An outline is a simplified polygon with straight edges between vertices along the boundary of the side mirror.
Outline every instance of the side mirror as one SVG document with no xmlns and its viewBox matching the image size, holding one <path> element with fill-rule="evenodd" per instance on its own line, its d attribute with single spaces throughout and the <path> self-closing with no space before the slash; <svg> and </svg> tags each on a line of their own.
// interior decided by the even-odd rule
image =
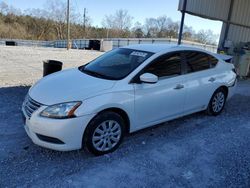
<svg viewBox="0 0 250 188">
<path fill-rule="evenodd" d="M 145 73 L 140 76 L 140 81 L 144 83 L 148 83 L 153 84 L 158 82 L 158 76 L 155 75 L 150 73 Z"/>
</svg>

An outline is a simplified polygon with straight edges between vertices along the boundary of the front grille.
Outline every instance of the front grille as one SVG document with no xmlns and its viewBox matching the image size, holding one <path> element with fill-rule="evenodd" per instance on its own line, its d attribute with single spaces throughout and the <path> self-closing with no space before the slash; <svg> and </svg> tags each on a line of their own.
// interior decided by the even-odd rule
<svg viewBox="0 0 250 188">
<path fill-rule="evenodd" d="M 27 95 L 24 102 L 23 107 L 26 114 L 29 118 L 30 118 L 33 113 L 41 107 L 41 104 L 32 99 L 29 95 Z"/>
</svg>

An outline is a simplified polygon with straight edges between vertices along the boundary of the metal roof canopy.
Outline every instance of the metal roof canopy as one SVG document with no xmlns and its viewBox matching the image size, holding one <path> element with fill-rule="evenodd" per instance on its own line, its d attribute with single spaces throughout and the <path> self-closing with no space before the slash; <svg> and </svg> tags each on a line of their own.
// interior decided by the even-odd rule
<svg viewBox="0 0 250 188">
<path fill-rule="evenodd" d="M 220 46 L 223 46 L 226 40 L 230 40 L 235 43 L 242 42 L 246 42 L 250 41 L 250 1 L 248 0 L 179 0 L 179 5 L 178 10 L 189 14 L 209 19 L 222 21 L 223 23 L 220 38 Z M 186 7 L 184 6 L 186 1 Z"/>
</svg>

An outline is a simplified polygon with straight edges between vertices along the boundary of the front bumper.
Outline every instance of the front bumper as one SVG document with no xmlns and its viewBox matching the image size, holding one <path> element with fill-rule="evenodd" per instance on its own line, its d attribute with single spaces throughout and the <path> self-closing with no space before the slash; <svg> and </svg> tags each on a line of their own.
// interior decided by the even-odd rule
<svg viewBox="0 0 250 188">
<path fill-rule="evenodd" d="M 40 146 L 51 149 L 61 151 L 65 151 L 76 150 L 82 148 L 82 140 L 84 132 L 87 126 L 90 121 L 94 116 L 94 114 L 68 119 L 57 119 L 45 118 L 40 116 L 39 113 L 47 107 L 42 107 L 35 111 L 29 119 L 24 110 L 23 108 L 22 110 L 25 117 L 25 123 L 24 127 L 26 132 L 33 142 L 34 143 Z M 55 142 L 50 139 L 40 139 L 45 137 L 50 138 L 61 141 L 62 142 Z"/>
</svg>

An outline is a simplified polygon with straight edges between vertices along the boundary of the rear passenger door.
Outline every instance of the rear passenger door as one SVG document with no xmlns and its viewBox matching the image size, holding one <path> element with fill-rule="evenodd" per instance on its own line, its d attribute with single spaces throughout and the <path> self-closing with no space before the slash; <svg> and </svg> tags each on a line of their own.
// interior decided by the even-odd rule
<svg viewBox="0 0 250 188">
<path fill-rule="evenodd" d="M 218 86 L 216 78 L 218 78 L 217 71 L 214 67 L 215 67 L 218 61 L 217 59 L 210 55 L 202 52 L 196 51 L 184 51 L 183 53 L 185 61 L 184 60 L 186 69 L 185 70 L 186 79 L 185 86 L 186 84 L 187 93 L 184 108 L 184 113 L 189 114 L 187 113 L 199 111 L 205 109 L 210 100 L 211 96 Z"/>
</svg>

